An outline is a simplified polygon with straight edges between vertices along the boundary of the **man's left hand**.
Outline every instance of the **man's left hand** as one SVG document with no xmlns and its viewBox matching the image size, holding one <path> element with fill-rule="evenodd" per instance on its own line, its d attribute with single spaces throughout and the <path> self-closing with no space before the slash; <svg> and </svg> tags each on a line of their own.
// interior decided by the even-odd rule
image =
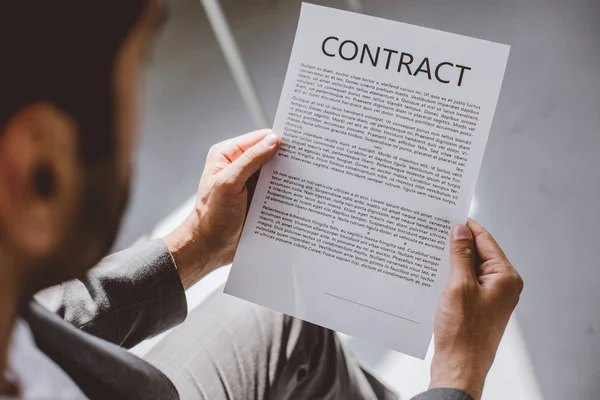
<svg viewBox="0 0 600 400">
<path fill-rule="evenodd" d="M 232 262 L 238 243 L 249 202 L 249 195 L 254 189 L 249 181 L 276 153 L 280 144 L 280 139 L 269 130 L 260 130 L 227 140 L 212 146 L 208 153 L 204 170 L 199 184 L 197 199 L 194 210 L 182 225 L 164 239 L 175 259 L 182 282 L 186 289 L 215 269 Z"/>
</svg>

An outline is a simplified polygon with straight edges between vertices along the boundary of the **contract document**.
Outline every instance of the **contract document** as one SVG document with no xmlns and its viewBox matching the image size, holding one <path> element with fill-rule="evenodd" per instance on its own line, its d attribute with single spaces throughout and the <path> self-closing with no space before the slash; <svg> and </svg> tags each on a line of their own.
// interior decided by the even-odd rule
<svg viewBox="0 0 600 400">
<path fill-rule="evenodd" d="M 449 234 L 453 225 L 466 221 L 508 59 L 509 46 L 440 31 L 304 3 L 273 128 L 283 142 L 276 156 L 262 169 L 226 287 L 225 292 L 268 308 L 424 359 L 431 338 L 436 304 L 449 272 Z"/>
</svg>

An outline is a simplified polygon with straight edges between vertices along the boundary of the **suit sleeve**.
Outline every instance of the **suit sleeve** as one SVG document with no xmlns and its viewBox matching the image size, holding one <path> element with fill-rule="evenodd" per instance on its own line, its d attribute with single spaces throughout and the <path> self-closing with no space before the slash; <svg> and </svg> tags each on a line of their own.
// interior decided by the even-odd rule
<svg viewBox="0 0 600 400">
<path fill-rule="evenodd" d="M 435 389 L 431 389 L 423 393 L 412 398 L 411 400 L 474 400 L 470 395 L 463 391 L 455 389 L 443 388 L 437 388 Z"/>
<path fill-rule="evenodd" d="M 182 322 L 188 313 L 185 292 L 178 274 L 175 262 L 164 242 L 158 238 L 140 245 L 111 255 L 102 260 L 99 265 L 90 270 L 83 279 L 66 282 L 38 293 L 35 297 L 41 304 L 75 326 L 88 333 L 127 348 L 132 347 L 145 339 L 156 335 Z"/>
</svg>

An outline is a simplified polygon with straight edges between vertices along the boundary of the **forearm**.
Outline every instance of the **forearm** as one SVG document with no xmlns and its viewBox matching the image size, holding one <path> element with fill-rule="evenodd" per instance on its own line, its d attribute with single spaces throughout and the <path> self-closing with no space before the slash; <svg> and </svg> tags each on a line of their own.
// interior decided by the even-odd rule
<svg viewBox="0 0 600 400">
<path fill-rule="evenodd" d="M 448 388 L 432 388 L 427 391 L 412 398 L 411 400 L 474 400 L 469 394 L 461 390 Z"/>
<path fill-rule="evenodd" d="M 477 400 L 481 399 L 483 388 L 483 380 L 476 379 L 466 376 L 462 376 L 452 373 L 449 376 L 445 377 L 432 378 L 430 385 L 430 389 L 451 389 L 470 395 L 464 399 Z"/>
<path fill-rule="evenodd" d="M 185 319 L 187 312 L 185 293 L 178 276 L 173 259 L 164 244 L 160 240 L 148 242 L 112 255 L 102 260 L 100 264 L 88 272 L 84 278 L 68 282 L 45 290 L 36 295 L 36 299 L 43 305 L 77 327 L 91 334 L 125 347 L 130 347 L 149 337 L 153 336 L 180 323 Z"/>
<path fill-rule="evenodd" d="M 469 394 L 473 400 L 479 400 L 482 394 L 485 381 L 489 367 L 478 362 L 476 357 L 468 357 L 468 352 L 464 351 L 457 356 L 453 357 L 452 355 L 437 353 L 434 356 L 431 367 L 431 377 L 430 388 L 451 388 L 463 391 Z"/>
<path fill-rule="evenodd" d="M 186 290 L 203 278 L 209 273 L 220 266 L 218 261 L 213 259 L 213 251 L 206 245 L 210 242 L 205 238 L 205 234 L 199 230 L 197 217 L 193 213 L 177 228 L 163 239 L 173 258 L 177 267 L 177 271 L 185 290 Z"/>
</svg>

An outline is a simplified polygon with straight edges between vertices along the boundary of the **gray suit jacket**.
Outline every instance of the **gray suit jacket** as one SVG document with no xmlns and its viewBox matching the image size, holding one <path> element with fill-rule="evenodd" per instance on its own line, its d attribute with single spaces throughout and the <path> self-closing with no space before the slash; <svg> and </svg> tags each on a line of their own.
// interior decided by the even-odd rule
<svg viewBox="0 0 600 400">
<path fill-rule="evenodd" d="M 85 279 L 68 282 L 42 292 L 24 308 L 22 314 L 29 324 L 38 347 L 68 374 L 87 396 L 93 399 L 154 399 L 167 400 L 179 398 L 176 388 L 165 375 L 149 364 L 125 350 L 180 323 L 185 319 L 187 311 L 185 293 L 172 257 L 162 240 L 155 240 L 108 257 L 88 273 Z M 435 389 L 417 396 L 414 400 L 472 400 L 466 393 L 450 389 Z"/>
</svg>

